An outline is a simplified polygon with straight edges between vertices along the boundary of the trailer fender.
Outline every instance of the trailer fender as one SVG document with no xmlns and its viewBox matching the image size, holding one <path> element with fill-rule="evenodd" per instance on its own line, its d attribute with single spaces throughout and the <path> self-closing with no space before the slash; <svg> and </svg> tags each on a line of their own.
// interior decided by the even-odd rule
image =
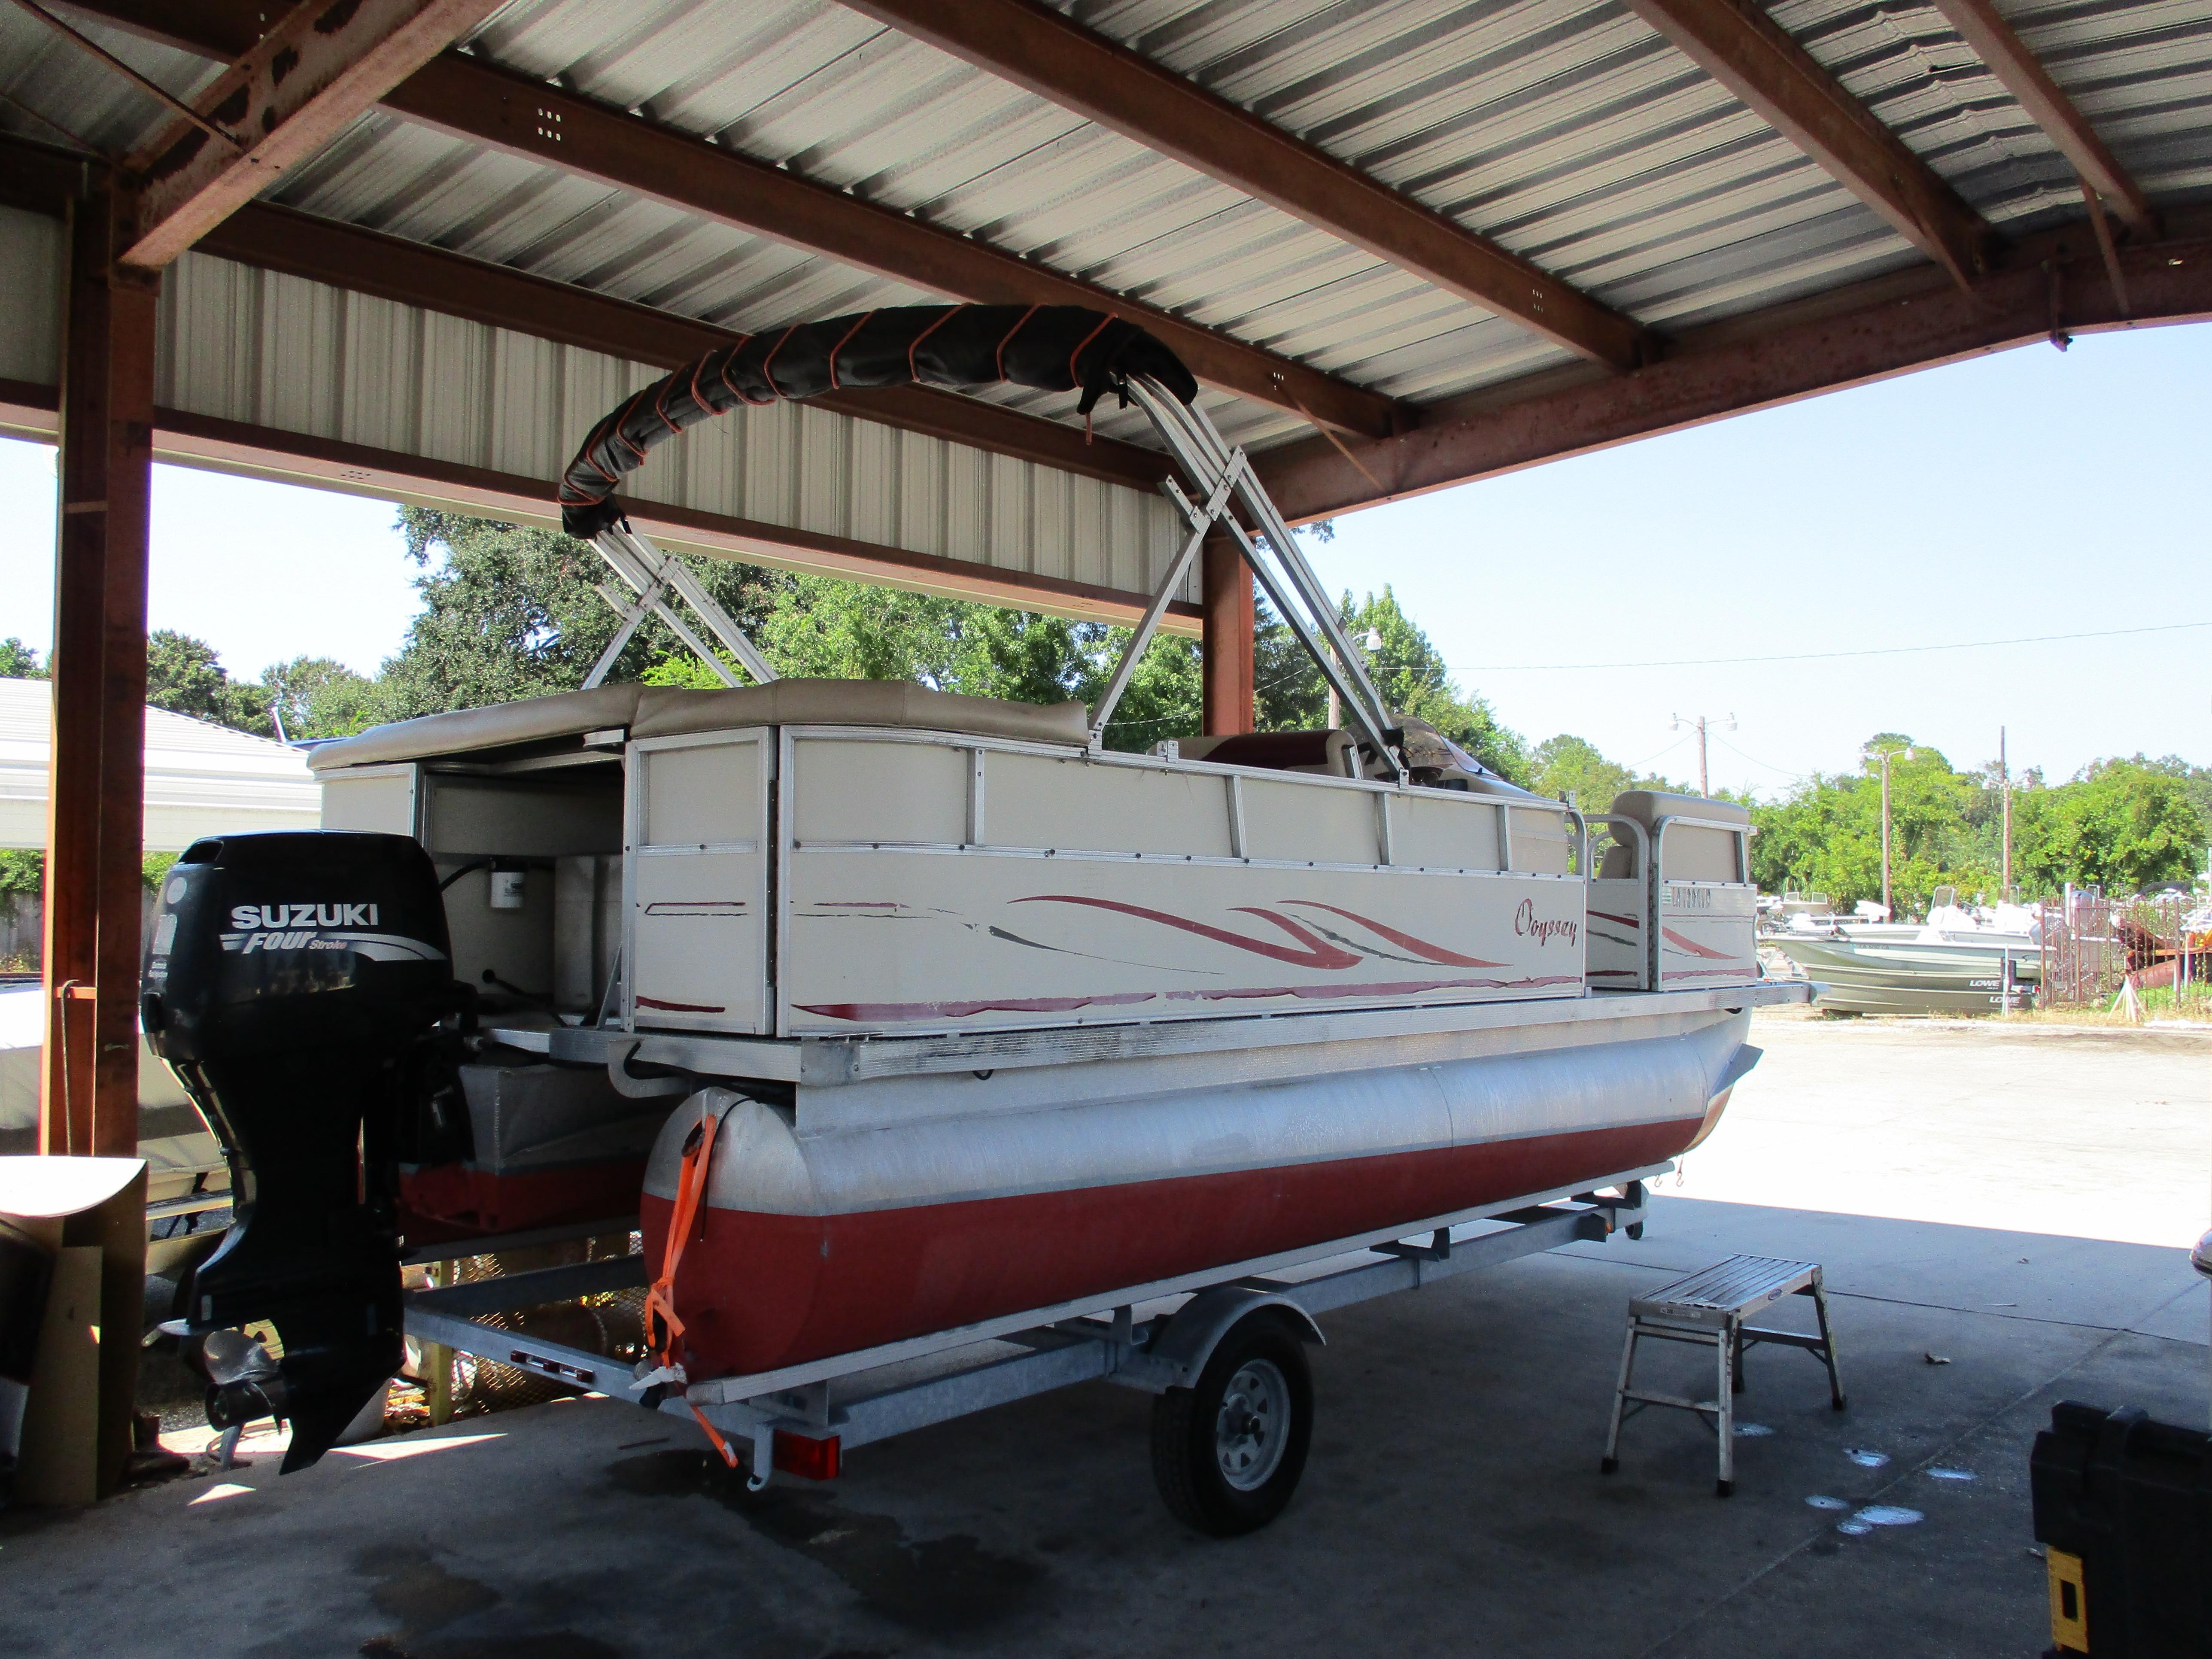
<svg viewBox="0 0 2212 1659">
<path fill-rule="evenodd" d="M 1275 1309 L 1303 1342 L 1324 1346 L 1326 1340 L 1315 1319 L 1305 1309 L 1282 1294 L 1238 1285 L 1222 1285 L 1200 1291 L 1170 1318 L 1145 1349 L 1129 1358 L 1115 1378 L 1157 1394 L 1170 1389 L 1194 1387 L 1222 1338 L 1243 1318 L 1264 1310 Z"/>
</svg>

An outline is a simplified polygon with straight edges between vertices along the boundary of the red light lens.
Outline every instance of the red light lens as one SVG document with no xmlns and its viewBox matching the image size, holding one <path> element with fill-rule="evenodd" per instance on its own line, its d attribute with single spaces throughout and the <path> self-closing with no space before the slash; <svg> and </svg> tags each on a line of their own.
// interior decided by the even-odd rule
<svg viewBox="0 0 2212 1659">
<path fill-rule="evenodd" d="M 836 1480 L 841 1472 L 841 1441 L 836 1436 L 816 1440 L 778 1430 L 774 1436 L 773 1462 L 776 1470 L 817 1480 Z"/>
</svg>

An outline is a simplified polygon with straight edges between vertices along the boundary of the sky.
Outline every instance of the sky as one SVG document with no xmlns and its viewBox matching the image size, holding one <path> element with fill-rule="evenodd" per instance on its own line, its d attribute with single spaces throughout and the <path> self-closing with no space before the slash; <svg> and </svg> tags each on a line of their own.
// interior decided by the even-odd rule
<svg viewBox="0 0 2212 1659">
<path fill-rule="evenodd" d="M 2212 764 L 2212 325 L 2082 337 L 2068 351 L 2027 347 L 1344 516 L 1331 544 L 1302 538 L 1324 583 L 1363 592 L 1389 584 L 1469 689 L 1532 741 L 1571 732 L 1632 766 L 1696 782 L 1696 739 L 1671 718 L 1710 716 L 1709 782 L 1777 798 L 1808 773 L 1850 769 L 1868 737 L 1888 730 L 1936 746 L 1962 769 L 1996 757 L 2002 726 L 2012 764 L 2059 781 L 2098 757 L 2142 751 Z M 414 577 L 387 502 L 163 465 L 155 469 L 150 623 L 204 638 L 239 676 L 304 653 L 333 657 L 368 673 L 399 647 L 416 606 Z M 21 503 L 21 572 L 0 587 L 0 630 L 45 649 L 52 635 L 52 450 L 0 439 L 0 495 Z"/>
</svg>

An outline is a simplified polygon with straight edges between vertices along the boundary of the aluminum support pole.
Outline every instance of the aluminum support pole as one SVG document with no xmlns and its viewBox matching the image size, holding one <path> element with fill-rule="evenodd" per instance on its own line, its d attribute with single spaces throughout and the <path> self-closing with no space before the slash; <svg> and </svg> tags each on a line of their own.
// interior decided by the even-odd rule
<svg viewBox="0 0 2212 1659">
<path fill-rule="evenodd" d="M 680 557 L 664 552 L 625 521 L 609 533 L 623 541 L 647 571 L 674 589 L 738 660 L 757 684 L 766 684 L 779 678 L 737 623 L 714 600 Z"/>
<path fill-rule="evenodd" d="M 673 605 L 670 593 L 679 594 L 738 659 L 757 684 L 767 684 L 778 678 L 743 631 L 676 556 L 664 552 L 635 531 L 619 527 L 603 532 L 592 543 L 610 568 L 638 595 L 635 604 L 627 604 L 604 584 L 597 589 L 623 621 L 585 683 L 588 689 L 601 683 L 647 612 L 659 615 L 680 638 L 731 689 L 743 683 Z"/>
<path fill-rule="evenodd" d="M 1233 476 L 1236 495 L 1267 540 L 1271 556 L 1263 558 L 1243 526 L 1225 512 L 1219 520 L 1231 534 L 1269 599 L 1341 698 L 1354 727 L 1376 755 L 1397 766 L 1396 754 L 1386 734 L 1391 724 L 1388 707 L 1364 669 L 1319 581 L 1296 548 L 1287 526 L 1249 466 L 1230 473 L 1233 451 L 1200 409 L 1187 408 L 1164 389 L 1139 377 L 1132 377 L 1130 389 L 1185 473 L 1202 489 Z"/>
<path fill-rule="evenodd" d="M 1095 751 L 1103 746 L 1103 732 L 1175 593 L 1183 586 L 1191 564 L 1217 520 L 1222 514 L 1239 477 L 1249 471 L 1244 455 L 1237 451 L 1202 507 L 1193 504 L 1171 479 L 1162 479 L 1161 489 L 1178 507 L 1189 528 L 1188 535 L 1135 629 L 1093 714 L 1089 745 Z"/>
<path fill-rule="evenodd" d="M 584 690 L 594 689 L 601 684 L 651 609 L 643 599 L 625 601 L 611 583 L 595 583 L 594 590 L 622 619 L 619 626 L 584 682 Z"/>
</svg>

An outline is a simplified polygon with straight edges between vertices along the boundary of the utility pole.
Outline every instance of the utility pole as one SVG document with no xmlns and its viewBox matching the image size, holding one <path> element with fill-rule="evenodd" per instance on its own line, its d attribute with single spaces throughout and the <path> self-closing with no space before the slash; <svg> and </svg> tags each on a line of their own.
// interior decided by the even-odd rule
<svg viewBox="0 0 2212 1659">
<path fill-rule="evenodd" d="M 1894 921 L 1891 891 L 1891 808 L 1890 766 L 1893 760 L 1899 756 L 1907 760 L 1913 758 L 1914 750 L 1909 747 L 1900 751 L 1884 750 L 1881 755 L 1881 835 L 1882 902 L 1887 921 Z"/>
<path fill-rule="evenodd" d="M 2000 727 L 2000 775 L 2002 796 L 2002 851 L 2000 902 L 2010 902 L 2012 885 L 2011 794 L 2007 750 L 2007 728 Z"/>
<path fill-rule="evenodd" d="M 1710 797 L 1707 740 L 1708 733 L 1708 717 L 1701 714 L 1688 721 L 1677 714 L 1670 717 L 1670 729 L 1678 730 L 1686 726 L 1693 727 L 1697 734 L 1698 762 L 1698 788 L 1701 796 Z M 1737 730 L 1736 720 L 1732 713 L 1726 717 L 1725 731 Z"/>
</svg>

